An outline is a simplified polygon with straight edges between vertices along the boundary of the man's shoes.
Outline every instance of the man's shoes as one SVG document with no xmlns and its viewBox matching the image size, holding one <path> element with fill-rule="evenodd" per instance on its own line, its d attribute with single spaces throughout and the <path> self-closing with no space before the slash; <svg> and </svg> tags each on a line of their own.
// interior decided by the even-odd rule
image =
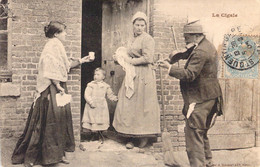
<svg viewBox="0 0 260 167">
<path fill-rule="evenodd" d="M 134 148 L 134 144 L 132 142 L 128 142 L 126 145 L 126 148 L 129 149 L 133 149 Z"/>
</svg>

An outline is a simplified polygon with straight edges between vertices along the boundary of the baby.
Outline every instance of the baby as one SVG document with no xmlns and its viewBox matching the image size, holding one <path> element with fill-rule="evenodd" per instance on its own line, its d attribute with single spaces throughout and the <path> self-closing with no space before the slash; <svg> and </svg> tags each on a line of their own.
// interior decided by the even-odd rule
<svg viewBox="0 0 260 167">
<path fill-rule="evenodd" d="M 84 96 L 86 101 L 86 104 L 84 109 L 84 113 L 82 121 L 82 127 L 90 130 L 93 132 L 98 133 L 99 137 L 100 138 L 102 142 L 101 142 L 103 145 L 104 139 L 102 132 L 108 129 L 110 123 L 108 106 L 107 104 L 106 97 L 112 101 L 116 101 L 118 100 L 117 96 L 114 95 L 110 86 L 106 83 L 104 81 L 106 73 L 104 69 L 100 68 L 96 68 L 94 74 L 94 81 L 91 81 L 86 87 Z"/>
</svg>

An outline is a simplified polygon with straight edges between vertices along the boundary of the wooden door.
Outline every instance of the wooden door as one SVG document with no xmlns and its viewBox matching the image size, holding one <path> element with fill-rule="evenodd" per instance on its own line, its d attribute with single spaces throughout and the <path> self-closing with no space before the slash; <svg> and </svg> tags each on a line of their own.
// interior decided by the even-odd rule
<svg viewBox="0 0 260 167">
<path fill-rule="evenodd" d="M 106 78 L 106 82 L 111 85 L 113 90 L 117 95 L 125 74 L 120 65 L 116 65 L 113 60 L 112 56 L 118 47 L 122 46 L 127 47 L 131 42 L 133 38 L 133 29 L 131 20 L 133 15 L 138 11 L 143 11 L 141 12 L 147 13 L 147 3 L 149 0 L 136 1 L 122 0 L 112 0 L 108 1 L 103 1 L 102 14 L 102 67 L 107 71 Z M 109 101 L 109 108 L 111 121 L 112 121 L 113 115 L 115 108 L 115 103 Z"/>
<path fill-rule="evenodd" d="M 239 148 L 254 147 L 256 143 L 257 119 L 257 113 L 259 113 L 260 95 L 260 84 L 259 79 L 220 79 L 220 82 L 224 98 L 225 105 L 224 110 L 225 108 L 224 115 L 218 118 L 218 120 L 213 128 L 209 130 L 210 141 L 211 143 L 212 149 L 234 149 Z"/>
</svg>

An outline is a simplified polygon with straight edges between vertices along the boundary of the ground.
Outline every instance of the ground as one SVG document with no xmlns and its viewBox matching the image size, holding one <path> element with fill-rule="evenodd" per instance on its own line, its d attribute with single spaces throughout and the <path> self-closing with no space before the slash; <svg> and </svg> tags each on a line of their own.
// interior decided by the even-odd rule
<svg viewBox="0 0 260 167">
<path fill-rule="evenodd" d="M 164 164 L 162 159 L 163 155 L 160 153 L 153 153 L 149 150 L 152 150 L 152 146 L 148 146 L 148 147 L 144 149 L 140 149 L 136 147 L 131 150 L 126 149 L 123 143 L 116 141 L 112 138 L 106 138 L 104 144 L 101 144 L 101 142 L 97 141 L 82 142 L 82 144 L 86 150 L 84 151 L 80 150 L 77 146 L 75 153 L 67 153 L 67 158 L 71 163 L 67 165 L 63 164 L 58 164 L 51 167 L 167 167 Z M 233 150 L 217 150 L 213 151 L 214 162 L 214 166 L 240 166 L 255 167 L 260 166 L 260 158 L 259 154 L 260 150 L 260 147 L 256 147 L 252 148 Z M 3 167 L 23 167 L 23 165 L 12 165 L 10 159 L 14 146 L 16 141 L 10 140 L 1 140 L 1 151 L 2 163 L 1 163 Z M 182 151 L 178 152 L 173 153 L 177 159 L 182 160 L 178 163 L 183 167 L 189 166 L 187 157 L 186 152 Z"/>
</svg>

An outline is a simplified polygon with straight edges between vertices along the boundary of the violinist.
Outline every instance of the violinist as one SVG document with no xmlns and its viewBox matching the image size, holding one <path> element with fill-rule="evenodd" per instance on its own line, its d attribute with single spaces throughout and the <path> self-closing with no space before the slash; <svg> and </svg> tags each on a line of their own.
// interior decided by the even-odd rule
<svg viewBox="0 0 260 167">
<path fill-rule="evenodd" d="M 185 129 L 185 133 L 186 149 L 190 164 L 191 167 L 213 166 L 212 161 L 212 155 L 207 135 L 208 129 L 209 129 L 217 116 L 222 114 L 222 95 L 220 86 L 217 77 L 217 52 L 214 46 L 208 41 L 203 33 L 203 29 L 198 20 L 187 24 L 183 27 L 185 41 L 187 49 L 180 51 L 176 51 L 170 54 L 168 62 L 167 60 L 159 61 L 159 66 L 169 69 L 169 75 L 180 80 L 180 85 L 181 91 L 184 101 L 183 113 L 185 117 L 186 126 Z M 174 64 L 181 59 L 185 59 L 187 60 L 183 69 Z"/>
</svg>

